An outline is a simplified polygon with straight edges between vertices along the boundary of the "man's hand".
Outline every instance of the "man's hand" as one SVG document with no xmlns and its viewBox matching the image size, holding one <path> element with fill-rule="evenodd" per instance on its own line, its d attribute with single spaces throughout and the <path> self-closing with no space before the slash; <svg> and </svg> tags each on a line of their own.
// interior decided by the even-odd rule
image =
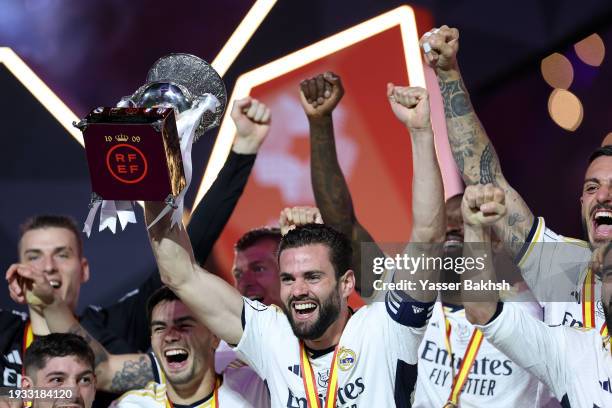
<svg viewBox="0 0 612 408">
<path fill-rule="evenodd" d="M 6 272 L 6 278 L 9 285 L 9 291 L 12 299 L 16 302 L 22 304 L 27 304 L 36 308 L 45 307 L 54 303 L 55 299 L 54 290 L 44 273 L 36 270 L 29 265 L 21 264 L 12 264 Z"/>
<path fill-rule="evenodd" d="M 249 97 L 235 101 L 231 113 L 231 117 L 235 124 L 237 132 L 233 144 L 232 149 L 235 153 L 244 154 L 255 154 L 265 139 L 269 132 L 271 115 L 269 109 L 266 105 L 259 101 Z"/>
<path fill-rule="evenodd" d="M 293 229 L 299 226 L 311 223 L 323 224 L 323 222 L 319 209 L 315 207 L 287 207 L 281 211 L 279 221 L 281 232 L 283 236 Z"/>
<path fill-rule="evenodd" d="M 462 204 L 462 214 L 464 222 L 467 226 L 478 227 L 488 226 L 494 223 L 506 214 L 505 199 L 505 195 L 503 190 L 490 184 L 482 185 L 471 185 L 465 188 Z"/>
<path fill-rule="evenodd" d="M 303 80 L 300 84 L 300 97 L 303 108 L 309 120 L 330 116 L 344 94 L 344 91 L 340 77 L 333 73 L 328 71 L 315 77 Z"/>
<path fill-rule="evenodd" d="M 428 93 L 426 89 L 418 87 L 405 87 L 395 86 L 391 83 L 387 83 L 387 96 L 392 109 L 395 115 L 409 130 L 414 131 L 431 130 L 430 115 L 430 108 L 429 104 Z"/>
<path fill-rule="evenodd" d="M 422 47 L 426 61 L 434 69 L 445 71 L 457 69 L 457 62 L 456 57 L 459 47 L 459 31 L 455 28 L 450 28 L 444 25 L 439 28 L 433 29 L 424 34 L 420 40 L 420 46 Z"/>
</svg>

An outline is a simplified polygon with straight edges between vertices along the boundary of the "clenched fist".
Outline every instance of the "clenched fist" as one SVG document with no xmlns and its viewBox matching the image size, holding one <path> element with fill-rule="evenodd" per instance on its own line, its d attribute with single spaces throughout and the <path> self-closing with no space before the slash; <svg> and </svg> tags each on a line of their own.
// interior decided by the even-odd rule
<svg viewBox="0 0 612 408">
<path fill-rule="evenodd" d="M 232 149 L 235 153 L 244 154 L 255 154 L 265 139 L 269 132 L 271 115 L 268 107 L 260 101 L 250 97 L 246 97 L 235 101 L 231 113 L 231 117 L 235 124 L 237 133 L 233 145 Z"/>
<path fill-rule="evenodd" d="M 314 207 L 303 207 L 288 207 L 282 210 L 280 215 L 279 222 L 282 236 L 286 235 L 291 230 L 302 225 L 313 223 L 323 224 L 322 217 L 318 208 Z"/>
<path fill-rule="evenodd" d="M 427 89 L 417 87 L 404 87 L 396 86 L 391 83 L 387 84 L 387 96 L 392 109 L 395 115 L 405 126 L 414 131 L 425 130 L 431 129 L 430 116 L 430 108 Z"/>
<path fill-rule="evenodd" d="M 505 194 L 501 189 L 490 184 L 483 185 L 480 184 L 476 185 L 471 185 L 465 188 L 462 204 L 462 213 L 464 224 L 477 227 L 487 226 L 494 223 L 504 216 L 506 212 L 505 201 Z"/>
<path fill-rule="evenodd" d="M 423 50 L 426 61 L 432 68 L 446 71 L 457 68 L 457 62 L 456 57 L 459 47 L 459 31 L 455 28 L 451 28 L 445 25 L 431 30 L 422 36 L 419 43 Z"/>
<path fill-rule="evenodd" d="M 303 80 L 300 84 L 300 97 L 303 108 L 306 114 L 309 119 L 314 119 L 331 115 L 333 111 L 343 96 L 344 91 L 340 77 L 329 71 L 311 78 Z"/>
</svg>

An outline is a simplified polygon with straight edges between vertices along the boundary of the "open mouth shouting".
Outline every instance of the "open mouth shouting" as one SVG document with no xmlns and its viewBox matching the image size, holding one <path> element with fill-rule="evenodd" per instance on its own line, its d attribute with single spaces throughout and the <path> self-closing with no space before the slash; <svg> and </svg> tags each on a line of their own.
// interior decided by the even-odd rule
<svg viewBox="0 0 612 408">
<path fill-rule="evenodd" d="M 607 241 L 612 240 L 612 210 L 606 208 L 602 208 L 598 206 L 591 213 L 591 222 L 593 234 L 593 239 L 596 241 Z"/>
<path fill-rule="evenodd" d="M 314 301 L 310 300 L 304 300 L 302 301 L 295 301 L 291 303 L 291 310 L 295 320 L 298 321 L 306 321 L 311 319 L 314 315 L 319 307 L 318 303 Z"/>
<path fill-rule="evenodd" d="M 182 348 L 169 348 L 164 351 L 163 355 L 166 361 L 166 365 L 170 371 L 176 372 L 181 370 L 187 365 L 187 361 L 189 357 L 189 352 Z"/>
<path fill-rule="evenodd" d="M 54 280 L 49 280 L 49 282 L 53 289 L 59 289 L 61 286 L 61 282 L 57 280 L 53 279 Z"/>
</svg>

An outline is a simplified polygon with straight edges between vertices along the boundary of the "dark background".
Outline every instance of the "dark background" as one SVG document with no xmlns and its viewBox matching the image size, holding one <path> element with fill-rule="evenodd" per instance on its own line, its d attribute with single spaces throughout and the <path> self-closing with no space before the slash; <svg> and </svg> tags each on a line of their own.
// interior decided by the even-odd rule
<svg viewBox="0 0 612 408">
<path fill-rule="evenodd" d="M 474 104 L 500 156 L 505 175 L 537 215 L 543 215 L 558 233 L 582 238 L 578 200 L 588 155 L 612 129 L 612 61 L 612 4 L 609 0 L 469 1 L 430 1 L 407 2 L 430 11 L 437 25 L 446 24 L 461 29 L 460 64 Z M 254 1 L 243 0 L 195 0 L 170 2 L 103 0 L 95 1 L 61 0 L 1 0 L 0 5 L 0 46 L 10 46 L 78 116 L 84 116 L 92 107 L 112 104 L 141 85 L 150 65 L 160 56 L 173 52 L 189 52 L 211 62 Z M 84 151 L 3 66 L 0 64 L 0 112 L 2 147 L 0 151 L 0 270 L 16 260 L 17 226 L 27 217 L 41 212 L 70 214 L 81 224 L 86 218 L 90 187 Z M 235 80 L 240 74 L 405 3 L 386 0 L 297 1 L 279 0 L 223 79 L 230 95 Z M 82 288 L 81 305 L 110 303 L 144 279 L 154 266 L 139 211 L 139 223 L 116 236 L 95 231 L 85 242 L 85 251 L 92 267 L 92 280 Z M 585 119 L 574 133 L 558 127 L 548 115 L 547 104 L 551 89 L 540 73 L 540 60 L 553 52 L 561 52 L 571 60 L 575 74 L 570 90 L 582 100 Z M 593 33 L 599 33 L 609 51 L 599 68 L 589 67 L 576 57 L 572 44 Z M 194 145 L 194 180 L 200 180 L 215 136 L 214 132 Z M 12 307 L 5 285 L 0 285 L 0 307 Z M 196 188 L 192 188 L 186 202 L 190 207 Z"/>
</svg>

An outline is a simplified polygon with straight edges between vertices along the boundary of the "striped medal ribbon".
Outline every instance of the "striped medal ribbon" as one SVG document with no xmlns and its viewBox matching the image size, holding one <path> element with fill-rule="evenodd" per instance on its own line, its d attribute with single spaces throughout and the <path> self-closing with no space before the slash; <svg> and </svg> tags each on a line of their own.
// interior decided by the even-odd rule
<svg viewBox="0 0 612 408">
<path fill-rule="evenodd" d="M 456 376 L 454 370 L 454 364 L 451 364 L 452 367 L 453 381 L 450 394 L 446 403 L 443 408 L 457 408 L 459 405 L 459 399 L 464 386 L 483 340 L 483 335 L 481 331 L 477 329 L 475 329 L 471 337 Z M 451 331 L 451 326 L 444 310 L 444 307 L 441 303 L 445 324 L 445 341 L 447 350 L 452 360 Z"/>
<path fill-rule="evenodd" d="M 306 392 L 307 406 L 309 408 L 323 408 L 320 403 L 314 373 L 303 341 L 299 340 L 300 356 L 300 366 L 304 387 Z M 324 404 L 324 408 L 335 408 L 338 389 L 337 353 L 339 348 L 340 347 L 336 346 L 332 359 L 328 383 L 326 398 Z"/>
</svg>

